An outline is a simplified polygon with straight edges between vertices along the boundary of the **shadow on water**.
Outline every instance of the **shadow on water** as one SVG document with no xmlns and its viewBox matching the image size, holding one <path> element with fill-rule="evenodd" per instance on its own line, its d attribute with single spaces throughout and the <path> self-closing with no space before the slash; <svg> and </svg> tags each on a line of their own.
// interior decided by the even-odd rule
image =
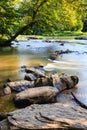
<svg viewBox="0 0 87 130">
<path fill-rule="evenodd" d="M 78 75 L 80 80 L 79 84 L 77 85 L 77 89 L 74 91 L 78 98 L 86 104 L 87 104 L 87 59 L 87 53 L 83 53 L 86 52 L 87 48 L 86 40 L 84 41 L 69 40 L 63 45 L 65 46 L 60 46 L 60 44 L 58 43 L 50 43 L 44 42 L 41 40 L 30 40 L 26 42 L 20 41 L 19 43 L 13 42 L 13 43 L 12 47 L 2 48 L 0 48 L 0 89 L 2 92 L 2 87 L 6 80 L 7 79 L 9 78 L 14 81 L 17 80 L 24 79 L 25 72 L 21 70 L 21 66 L 25 65 L 28 66 L 42 65 L 46 66 L 44 68 L 48 71 L 56 72 L 60 73 L 63 72 L 67 73 L 71 75 Z M 3 111 L 11 111 L 15 109 L 15 107 L 13 104 L 12 99 L 12 95 L 10 96 L 0 97 L 0 112 Z M 60 57 L 58 57 L 58 59 L 54 61 L 48 60 L 49 58 L 50 53 L 54 52 L 56 50 L 65 50 L 68 49 L 74 51 L 78 51 L 78 53 L 75 53 L 65 54 Z M 65 100 L 59 100 L 62 102 Z M 77 44 L 80 42 L 82 44 Z M 66 99 L 67 101 L 67 98 Z"/>
</svg>

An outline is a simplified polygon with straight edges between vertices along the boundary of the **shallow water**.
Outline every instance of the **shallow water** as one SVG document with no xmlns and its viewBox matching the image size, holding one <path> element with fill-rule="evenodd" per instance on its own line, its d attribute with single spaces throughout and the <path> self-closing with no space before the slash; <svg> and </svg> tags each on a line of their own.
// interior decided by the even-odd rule
<svg viewBox="0 0 87 130">
<path fill-rule="evenodd" d="M 87 59 L 87 41 L 85 40 L 67 40 L 67 42 L 63 45 L 65 46 L 60 46 L 60 43 L 50 43 L 44 42 L 41 40 L 30 40 L 24 39 L 24 41 L 14 42 L 13 43 L 12 47 L 4 48 L 0 48 L 0 89 L 2 92 L 2 85 L 7 81 L 5 80 L 9 78 L 14 81 L 17 80 L 24 79 L 25 72 L 20 67 L 24 65 L 29 66 L 42 65 L 46 66 L 43 68 L 46 69 L 48 71 L 54 71 L 59 73 L 64 72 L 65 72 L 71 75 L 78 75 L 80 80 L 76 90 L 75 89 L 75 93 L 80 100 L 87 104 Z M 9 96 L 0 97 L 0 112 L 3 111 L 11 111 L 15 109 L 15 108 L 12 102 L 12 96 L 13 95 Z M 75 53 L 65 54 L 64 54 L 60 57 L 57 58 L 57 60 L 51 61 L 49 58 L 50 53 L 56 50 L 67 50 L 65 49 L 73 50 L 71 51 L 76 51 Z"/>
</svg>

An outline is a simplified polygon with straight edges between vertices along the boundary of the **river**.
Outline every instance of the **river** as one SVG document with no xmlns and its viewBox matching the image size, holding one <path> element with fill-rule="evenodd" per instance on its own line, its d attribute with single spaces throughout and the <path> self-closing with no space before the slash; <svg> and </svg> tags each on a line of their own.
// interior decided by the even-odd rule
<svg viewBox="0 0 87 130">
<path fill-rule="evenodd" d="M 28 40 L 24 38 L 22 39 L 23 38 L 19 39 L 19 42 L 13 42 L 13 44 L 11 47 L 1 48 L 0 49 L 0 91 L 2 91 L 3 85 L 6 81 L 6 79 L 10 78 L 12 81 L 24 79 L 25 71 L 20 67 L 24 65 L 29 66 L 44 65 L 44 69 L 50 72 L 50 71 L 54 71 L 59 73 L 63 72 L 67 73 L 71 75 L 78 75 L 79 77 L 79 82 L 77 86 L 77 88 L 75 92 L 79 99 L 86 104 L 87 104 L 87 41 L 85 40 L 73 40 L 75 39 L 68 40 L 62 39 L 67 42 L 65 42 L 64 46 L 61 46 L 60 43 L 55 43 L 57 42 L 52 43 L 48 43 L 42 40 L 34 39 L 32 39 Z M 0 112 L 7 111 L 11 111 L 16 109 L 12 101 L 12 94 L 10 97 L 10 95 L 8 96 L 0 96 Z M 51 61 L 53 60 L 49 60 L 49 56 L 53 51 L 58 50 L 65 50 L 68 49 L 74 51 L 76 51 L 75 52 L 67 54 L 63 54 L 62 56 L 57 58 L 57 60 Z"/>
</svg>

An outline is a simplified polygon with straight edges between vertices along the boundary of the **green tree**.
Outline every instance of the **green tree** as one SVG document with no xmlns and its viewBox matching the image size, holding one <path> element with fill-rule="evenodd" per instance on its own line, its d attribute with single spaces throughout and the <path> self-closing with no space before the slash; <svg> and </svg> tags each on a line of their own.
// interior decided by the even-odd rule
<svg viewBox="0 0 87 130">
<path fill-rule="evenodd" d="M 0 34 L 1 39 L 5 34 L 6 37 L 6 34 L 8 38 L 10 38 L 13 30 L 13 28 L 14 28 L 18 25 L 17 21 L 18 23 L 17 19 L 17 15 L 18 17 L 17 12 L 15 6 L 15 5 L 14 1 L 6 0 L 2 0 L 0 3 L 0 32 L 1 36 Z"/>
<path fill-rule="evenodd" d="M 87 4 L 86 0 L 46 0 L 2 0 L 0 3 L 0 29 L 1 37 L 5 36 L 4 35 L 8 38 L 5 42 L 5 43 L 9 43 L 16 38 L 19 34 L 23 34 L 26 30 L 26 33 L 37 34 L 43 34 L 45 33 L 52 34 L 57 30 L 73 30 L 71 31 L 77 30 L 81 30 L 83 25 L 83 19 L 85 19 L 86 10 Z"/>
</svg>

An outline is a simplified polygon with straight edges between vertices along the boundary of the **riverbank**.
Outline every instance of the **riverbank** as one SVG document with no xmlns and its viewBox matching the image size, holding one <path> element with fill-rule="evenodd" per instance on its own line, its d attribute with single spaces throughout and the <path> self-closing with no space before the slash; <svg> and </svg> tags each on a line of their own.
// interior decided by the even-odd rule
<svg viewBox="0 0 87 130">
<path fill-rule="evenodd" d="M 45 34 L 43 36 L 37 35 L 20 35 L 14 40 L 18 42 L 19 41 L 23 41 L 23 38 L 27 39 L 25 40 L 34 39 L 44 39 L 42 40 L 51 39 L 83 39 L 83 41 L 86 37 L 87 39 L 87 32 L 75 31 L 56 31 L 55 33 L 51 35 Z M 0 47 L 12 46 L 10 45 L 12 44 L 8 42 L 10 40 L 1 39 L 0 42 Z M 7 41 L 7 44 L 6 42 Z"/>
</svg>

